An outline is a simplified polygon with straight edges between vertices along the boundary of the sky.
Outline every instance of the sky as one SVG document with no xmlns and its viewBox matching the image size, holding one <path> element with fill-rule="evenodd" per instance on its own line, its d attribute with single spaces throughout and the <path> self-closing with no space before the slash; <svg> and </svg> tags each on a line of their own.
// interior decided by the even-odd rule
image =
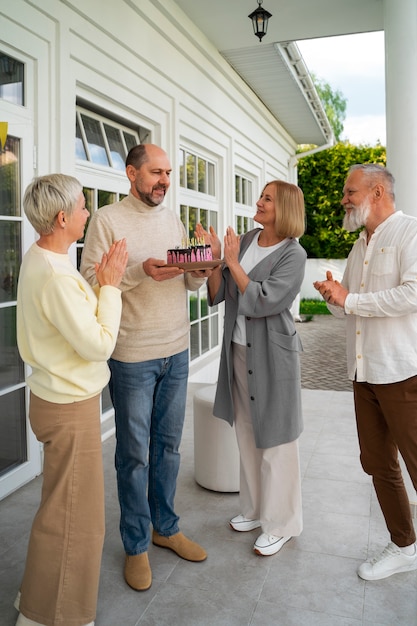
<svg viewBox="0 0 417 626">
<path fill-rule="evenodd" d="M 347 101 L 344 129 L 341 139 L 356 145 L 363 144 L 374 146 L 379 141 L 382 145 L 386 146 L 385 109 L 384 46 L 384 32 L 369 33 L 325 38 L 312 40 L 298 41 L 297 45 L 302 55 L 309 72 L 330 85 L 333 91 L 340 91 Z"/>
</svg>

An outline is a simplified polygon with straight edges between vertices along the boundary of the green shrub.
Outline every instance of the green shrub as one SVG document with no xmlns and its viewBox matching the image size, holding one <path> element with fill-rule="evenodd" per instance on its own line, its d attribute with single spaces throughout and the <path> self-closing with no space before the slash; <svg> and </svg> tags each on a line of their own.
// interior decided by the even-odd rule
<svg viewBox="0 0 417 626">
<path fill-rule="evenodd" d="M 305 234 L 300 238 L 300 242 L 307 252 L 309 258 L 340 259 L 346 258 L 354 242 L 357 238 L 359 232 L 351 233 L 343 229 L 344 208 L 340 205 L 343 194 L 343 188 L 349 167 L 356 163 L 366 163 L 371 162 L 385 165 L 386 159 L 386 149 L 380 145 L 374 147 L 366 146 L 357 146 L 341 142 L 329 149 L 309 155 L 299 159 L 298 168 L 298 184 L 304 192 L 307 222 Z"/>
<path fill-rule="evenodd" d="M 311 315 L 330 314 L 325 301 L 320 299 L 301 299 L 300 304 L 299 311 L 301 315 Z"/>
</svg>

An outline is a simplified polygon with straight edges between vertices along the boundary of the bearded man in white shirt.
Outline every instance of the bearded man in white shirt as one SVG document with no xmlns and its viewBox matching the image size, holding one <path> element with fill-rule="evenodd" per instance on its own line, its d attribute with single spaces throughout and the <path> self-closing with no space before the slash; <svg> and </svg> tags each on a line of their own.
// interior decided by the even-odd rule
<svg viewBox="0 0 417 626">
<path fill-rule="evenodd" d="M 348 257 L 345 271 L 341 283 L 333 279 L 331 272 L 327 272 L 327 280 L 314 282 L 314 286 L 328 303 L 330 311 L 336 316 L 346 316 L 346 328 L 348 375 L 353 382 L 355 409 L 362 467 L 371 476 L 391 539 L 382 552 L 359 566 L 358 576 L 366 580 L 379 580 L 398 573 L 417 569 L 416 536 L 411 514 L 409 501 L 398 460 L 398 450 L 402 455 L 414 486 L 417 491 L 417 219 L 395 209 L 394 177 L 386 168 L 375 164 L 361 164 L 350 167 L 344 188 L 342 203 L 346 211 L 343 224 L 344 228 L 352 232 L 364 226 Z"/>
</svg>

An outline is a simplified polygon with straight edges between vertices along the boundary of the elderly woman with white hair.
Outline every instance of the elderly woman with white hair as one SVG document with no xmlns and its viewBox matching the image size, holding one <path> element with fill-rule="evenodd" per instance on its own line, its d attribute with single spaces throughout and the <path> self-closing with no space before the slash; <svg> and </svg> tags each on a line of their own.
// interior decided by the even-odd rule
<svg viewBox="0 0 417 626">
<path fill-rule="evenodd" d="M 27 384 L 30 389 L 30 424 L 37 438 L 44 446 L 44 462 L 41 501 L 32 526 L 24 575 L 15 605 L 20 610 L 16 626 L 91 626 L 95 619 L 104 531 L 104 492 L 100 424 L 100 394 L 110 378 L 107 362 L 115 346 L 121 315 L 121 292 L 119 287 L 127 262 L 126 240 L 115 242 L 96 264 L 96 274 L 99 287 L 94 291 L 72 264 L 68 252 L 70 246 L 82 237 L 89 214 L 81 185 L 77 179 L 61 173 L 35 178 L 25 191 L 23 206 L 27 217 L 39 236 L 24 257 L 19 276 L 17 303 L 17 337 L 20 354 L 28 367 Z"/>
</svg>

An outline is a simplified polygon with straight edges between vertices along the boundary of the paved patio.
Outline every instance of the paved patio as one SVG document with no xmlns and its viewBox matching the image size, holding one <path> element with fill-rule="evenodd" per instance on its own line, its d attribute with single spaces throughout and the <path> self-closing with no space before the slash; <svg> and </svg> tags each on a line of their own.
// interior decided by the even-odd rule
<svg viewBox="0 0 417 626">
<path fill-rule="evenodd" d="M 258 557 L 251 550 L 258 531 L 235 533 L 228 526 L 228 519 L 239 512 L 238 494 L 209 492 L 194 481 L 194 462 L 192 397 L 199 385 L 190 383 L 186 421 L 182 447 L 182 460 L 177 492 L 177 510 L 181 517 L 181 530 L 207 548 L 209 558 L 203 563 L 185 562 L 169 551 L 151 545 L 149 552 L 154 579 L 150 591 L 136 593 L 125 584 L 122 574 L 124 555 L 118 531 L 119 514 L 113 465 L 114 439 L 110 438 L 103 445 L 105 471 L 107 531 L 104 550 L 96 626 L 415 626 L 417 622 L 417 571 L 394 576 L 383 581 L 365 582 L 357 577 L 356 568 L 367 556 L 387 543 L 388 535 L 369 480 L 360 467 L 350 384 L 346 379 L 344 364 L 344 327 L 334 318 L 319 316 L 311 322 L 297 325 L 305 347 L 302 363 L 305 430 L 300 440 L 304 517 L 304 532 L 289 542 L 273 557 Z M 0 503 L 0 626 L 14 626 L 16 615 L 13 602 L 22 574 L 29 530 L 39 499 L 41 481 L 39 477 Z"/>
</svg>

